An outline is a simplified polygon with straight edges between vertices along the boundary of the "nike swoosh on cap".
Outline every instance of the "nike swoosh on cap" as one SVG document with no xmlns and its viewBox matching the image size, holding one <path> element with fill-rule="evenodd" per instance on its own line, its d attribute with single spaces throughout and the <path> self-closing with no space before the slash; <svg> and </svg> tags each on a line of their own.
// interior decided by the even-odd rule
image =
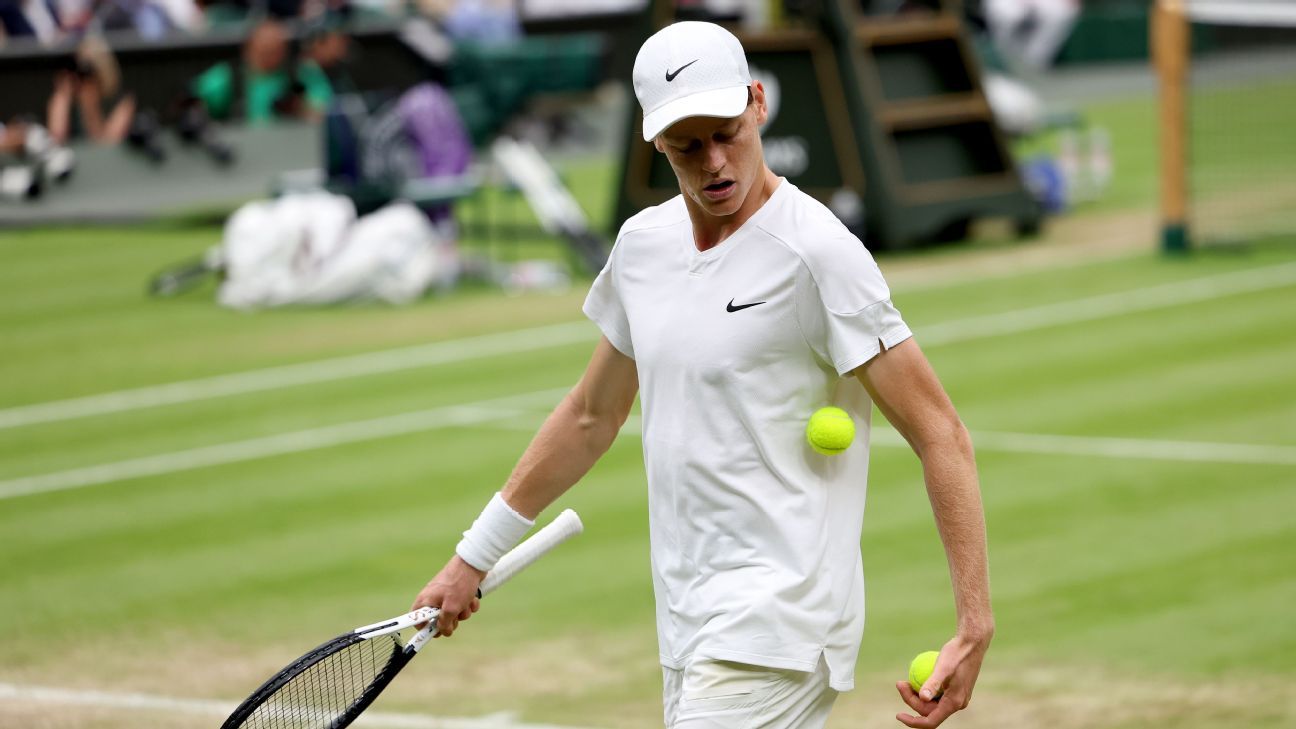
<svg viewBox="0 0 1296 729">
<path fill-rule="evenodd" d="M 673 81 L 684 69 L 696 63 L 699 59 L 694 60 L 680 67 L 673 72 L 667 70 L 665 76 L 668 83 Z"/>
<path fill-rule="evenodd" d="M 734 303 L 734 299 L 731 300 L 726 307 L 726 311 L 730 313 L 736 312 L 748 308 L 768 303 L 764 301 L 741 305 L 735 306 Z"/>
</svg>

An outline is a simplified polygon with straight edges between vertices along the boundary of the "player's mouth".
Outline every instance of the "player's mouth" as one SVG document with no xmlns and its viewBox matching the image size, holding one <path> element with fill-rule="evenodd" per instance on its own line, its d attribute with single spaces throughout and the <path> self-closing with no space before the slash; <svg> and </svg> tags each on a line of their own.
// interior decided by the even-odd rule
<svg viewBox="0 0 1296 729">
<path fill-rule="evenodd" d="M 703 193 L 709 200 L 714 201 L 722 200 L 730 196 L 734 191 L 736 187 L 736 182 L 732 180 L 722 180 L 708 185 L 703 188 Z"/>
</svg>

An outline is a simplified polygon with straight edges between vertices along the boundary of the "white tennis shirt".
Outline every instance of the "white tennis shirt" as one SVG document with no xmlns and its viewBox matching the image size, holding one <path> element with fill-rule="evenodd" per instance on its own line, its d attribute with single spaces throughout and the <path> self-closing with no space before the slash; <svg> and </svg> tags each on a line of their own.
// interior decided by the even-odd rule
<svg viewBox="0 0 1296 729">
<path fill-rule="evenodd" d="M 649 490 L 651 548 L 661 663 L 680 670 L 693 658 L 708 658 L 812 672 L 824 654 L 835 690 L 850 690 L 864 621 L 864 587 L 860 547 L 869 454 L 871 401 L 851 370 L 911 336 L 871 255 L 828 209 L 783 179 L 768 201 L 737 231 L 715 248 L 698 252 L 682 195 L 640 213 L 624 223 L 607 264 L 594 283 L 583 308 L 615 348 L 636 360 L 643 417 L 643 447 Z M 820 456 L 808 446 L 804 432 L 811 413 L 827 404 L 843 407 L 858 426 L 855 444 L 839 456 Z"/>
</svg>

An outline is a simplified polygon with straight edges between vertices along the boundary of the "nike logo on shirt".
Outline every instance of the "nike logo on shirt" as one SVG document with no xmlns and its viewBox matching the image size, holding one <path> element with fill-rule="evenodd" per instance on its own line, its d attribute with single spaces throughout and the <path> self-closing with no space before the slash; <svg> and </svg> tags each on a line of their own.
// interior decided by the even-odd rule
<svg viewBox="0 0 1296 729">
<path fill-rule="evenodd" d="M 695 60 L 679 68 L 673 72 L 667 70 L 665 76 L 667 82 L 672 82 L 676 76 L 686 68 L 696 63 L 699 59 L 695 59 Z"/>
<path fill-rule="evenodd" d="M 727 312 L 731 313 L 766 303 L 768 303 L 764 301 L 735 306 L 732 298 L 726 307 Z"/>
</svg>

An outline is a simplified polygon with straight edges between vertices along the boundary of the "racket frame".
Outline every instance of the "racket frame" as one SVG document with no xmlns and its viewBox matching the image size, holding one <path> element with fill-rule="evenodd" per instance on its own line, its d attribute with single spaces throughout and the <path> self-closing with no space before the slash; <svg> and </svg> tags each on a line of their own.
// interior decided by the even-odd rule
<svg viewBox="0 0 1296 729">
<path fill-rule="evenodd" d="M 237 729 L 278 691 L 306 671 L 342 650 L 359 642 L 393 634 L 422 623 L 427 623 L 402 647 L 398 640 L 386 665 L 343 713 L 337 716 L 327 729 L 342 729 L 348 726 L 370 705 L 400 671 L 436 634 L 436 622 L 440 609 L 433 607 L 423 607 L 396 617 L 359 627 L 323 643 L 280 670 L 243 701 L 222 725 L 222 729 Z M 493 591 L 561 543 L 583 531 L 583 526 L 577 514 L 569 508 L 531 537 L 505 555 L 483 580 L 476 594 L 480 598 Z"/>
</svg>

